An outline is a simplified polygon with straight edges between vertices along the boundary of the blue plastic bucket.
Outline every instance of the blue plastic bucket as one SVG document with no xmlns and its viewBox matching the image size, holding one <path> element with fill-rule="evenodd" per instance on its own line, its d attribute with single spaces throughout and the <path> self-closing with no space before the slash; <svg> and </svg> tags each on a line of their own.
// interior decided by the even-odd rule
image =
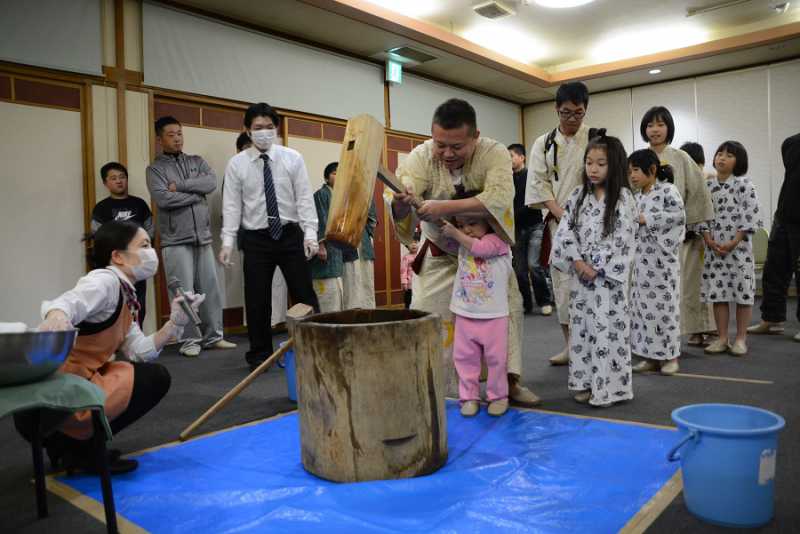
<svg viewBox="0 0 800 534">
<path fill-rule="evenodd" d="M 295 354 L 293 349 L 288 349 L 284 356 L 285 370 L 285 374 L 287 382 L 288 396 L 292 402 L 297 402 L 296 375 Z"/>
<path fill-rule="evenodd" d="M 723 526 L 744 528 L 761 526 L 771 520 L 774 512 L 774 480 L 776 464 L 778 433 L 786 424 L 783 418 L 769 411 L 749 406 L 726 404 L 696 404 L 682 407 L 672 411 L 672 418 L 678 427 L 681 439 L 668 454 L 669 461 L 680 461 L 683 475 L 684 498 L 689 511 L 702 520 Z"/>
</svg>

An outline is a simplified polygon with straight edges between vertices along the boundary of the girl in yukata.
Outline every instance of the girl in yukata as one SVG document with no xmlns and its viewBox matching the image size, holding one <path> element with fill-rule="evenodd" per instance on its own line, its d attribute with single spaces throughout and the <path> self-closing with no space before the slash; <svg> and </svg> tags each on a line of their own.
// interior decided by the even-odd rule
<svg viewBox="0 0 800 534">
<path fill-rule="evenodd" d="M 507 361 L 509 313 L 508 292 L 510 277 L 514 275 L 512 266 L 510 246 L 495 233 L 484 217 L 456 217 L 457 227 L 446 221 L 442 229 L 443 235 L 459 243 L 458 266 L 450 306 L 455 318 L 453 358 L 459 381 L 459 396 L 462 404 L 460 413 L 466 417 L 474 416 L 479 412 L 481 357 L 485 360 L 488 373 L 486 388 L 489 415 L 500 416 L 508 410 L 508 396 Z"/>
<path fill-rule="evenodd" d="M 669 110 L 662 106 L 656 106 L 647 111 L 641 121 L 640 128 L 641 137 L 658 156 L 662 164 L 670 165 L 673 171 L 674 184 L 682 198 L 685 210 L 687 230 L 680 252 L 681 298 L 680 322 L 682 335 L 688 335 L 688 345 L 703 345 L 712 339 L 714 328 L 711 307 L 704 304 L 701 299 L 701 277 L 703 265 L 703 240 L 690 228 L 713 218 L 713 209 L 702 171 L 686 152 L 671 146 L 676 130 L 674 120 Z"/>
<path fill-rule="evenodd" d="M 704 302 L 713 303 L 715 317 L 719 333 L 719 339 L 704 349 L 708 353 L 720 353 L 728 351 L 734 356 L 741 356 L 747 353 L 746 330 L 751 318 L 755 292 L 755 274 L 751 235 L 763 225 L 756 191 L 751 181 L 745 177 L 748 167 L 747 152 L 741 143 L 734 141 L 725 141 L 717 150 L 713 162 L 718 175 L 708 180 L 707 185 L 712 197 L 715 215 L 713 221 L 699 226 L 706 246 L 701 292 Z M 729 345 L 728 331 L 729 305 L 732 301 L 736 303 L 736 318 L 737 332 L 733 346 Z"/>
<path fill-rule="evenodd" d="M 683 200 L 674 184 L 671 166 L 661 164 L 657 155 L 650 148 L 633 152 L 628 159 L 631 183 L 637 190 L 634 196 L 638 207 L 638 224 L 631 293 L 632 320 L 631 325 L 631 346 L 632 354 L 641 358 L 640 362 L 633 367 L 634 372 L 660 371 L 663 375 L 672 375 L 679 371 L 678 359 L 680 352 L 680 246 L 684 239 L 685 227 L 685 214 Z"/>
<path fill-rule="evenodd" d="M 629 290 L 637 220 L 636 202 L 628 186 L 628 166 L 626 153 L 619 139 L 605 135 L 605 128 L 590 140 L 585 153 L 582 183 L 570 196 L 557 230 L 551 254 L 551 266 L 571 275 L 570 302 L 569 389 L 576 392 L 575 401 L 602 407 L 633 398 L 631 374 Z"/>
</svg>

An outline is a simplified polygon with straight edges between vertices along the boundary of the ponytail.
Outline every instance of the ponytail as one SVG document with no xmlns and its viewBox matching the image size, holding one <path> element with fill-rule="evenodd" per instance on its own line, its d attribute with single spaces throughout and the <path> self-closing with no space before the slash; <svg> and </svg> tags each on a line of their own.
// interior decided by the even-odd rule
<svg viewBox="0 0 800 534">
<path fill-rule="evenodd" d="M 672 167 L 666 164 L 661 164 L 660 160 L 657 154 L 650 149 L 642 149 L 634 152 L 629 156 L 628 161 L 629 165 L 641 169 L 645 174 L 649 174 L 651 168 L 655 167 L 655 173 L 657 180 L 663 182 L 674 183 L 674 173 Z"/>
<path fill-rule="evenodd" d="M 674 184 L 674 175 L 673 170 L 671 166 L 667 164 L 659 164 L 657 167 L 656 174 L 657 180 Z"/>
</svg>

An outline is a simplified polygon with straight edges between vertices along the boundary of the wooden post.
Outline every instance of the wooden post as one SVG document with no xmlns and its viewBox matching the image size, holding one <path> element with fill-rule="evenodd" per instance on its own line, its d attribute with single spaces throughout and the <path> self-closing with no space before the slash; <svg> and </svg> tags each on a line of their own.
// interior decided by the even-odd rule
<svg viewBox="0 0 800 534">
<path fill-rule="evenodd" d="M 447 444 L 441 334 L 441 321 L 438 315 L 414 310 L 356 310 L 317 315 L 298 322 L 294 330 L 303 465 L 309 472 L 326 479 L 342 482 L 405 478 L 432 473 L 445 464 L 447 457 Z"/>
</svg>

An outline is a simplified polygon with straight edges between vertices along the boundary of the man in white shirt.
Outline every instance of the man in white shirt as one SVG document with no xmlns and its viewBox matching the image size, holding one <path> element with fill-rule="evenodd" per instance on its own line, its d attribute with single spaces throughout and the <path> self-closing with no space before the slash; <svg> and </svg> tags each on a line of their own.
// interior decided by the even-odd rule
<svg viewBox="0 0 800 534">
<path fill-rule="evenodd" d="M 318 311 L 318 302 L 312 286 L 311 272 L 308 260 L 317 254 L 317 216 L 304 159 L 297 151 L 274 143 L 280 120 L 278 115 L 268 104 L 260 103 L 249 107 L 245 114 L 244 125 L 254 145 L 235 155 L 229 162 L 225 173 L 222 208 L 223 217 L 222 242 L 219 260 L 224 266 L 230 266 L 233 244 L 241 227 L 241 242 L 244 255 L 244 273 L 245 299 L 250 347 L 245 359 L 252 368 L 256 367 L 273 352 L 269 319 L 271 315 L 271 285 L 275 268 L 279 267 L 286 280 L 290 296 L 295 303 L 306 303 Z"/>
<path fill-rule="evenodd" d="M 545 220 L 546 228 L 553 237 L 567 200 L 574 189 L 582 184 L 583 160 L 589 136 L 589 128 L 583 121 L 588 107 L 589 95 L 587 87 L 582 82 L 572 82 L 561 85 L 557 91 L 555 109 L 559 118 L 559 125 L 548 133 L 537 138 L 529 153 L 530 160 L 524 205 L 536 209 L 547 209 L 549 213 Z M 569 274 L 550 268 L 558 318 L 567 345 L 564 350 L 549 360 L 552 365 L 567 365 L 569 361 Z"/>
</svg>

